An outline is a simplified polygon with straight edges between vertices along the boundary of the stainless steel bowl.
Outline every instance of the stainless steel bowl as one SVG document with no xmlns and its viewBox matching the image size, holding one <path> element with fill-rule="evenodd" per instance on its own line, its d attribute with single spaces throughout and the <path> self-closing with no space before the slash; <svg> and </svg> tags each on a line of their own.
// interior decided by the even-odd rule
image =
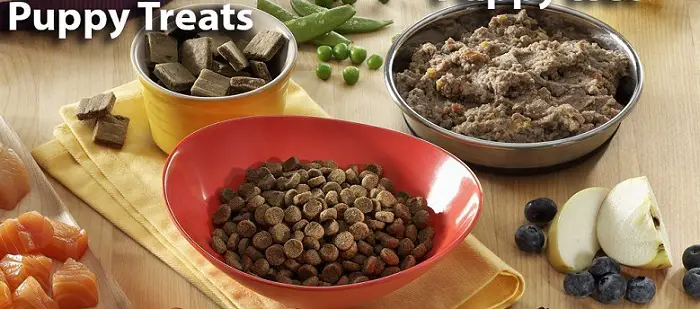
<svg viewBox="0 0 700 309">
<path fill-rule="evenodd" d="M 630 75 L 621 81 L 616 98 L 625 107 L 618 115 L 605 124 L 586 133 L 554 141 L 531 143 L 508 143 L 488 141 L 459 134 L 438 126 L 415 112 L 400 95 L 395 84 L 395 74 L 402 71 L 407 67 L 414 49 L 424 42 L 435 42 L 444 41 L 450 34 L 459 37 L 459 33 L 448 34 L 445 29 L 456 29 L 461 32 L 487 25 L 491 17 L 500 14 L 517 12 L 511 3 L 499 2 L 494 10 L 489 10 L 483 1 L 482 3 L 463 3 L 432 13 L 417 22 L 401 34 L 396 40 L 389 51 L 385 68 L 385 83 L 391 96 L 403 112 L 407 123 L 416 135 L 445 149 L 468 162 L 487 167 L 511 169 L 535 169 L 553 166 L 576 160 L 597 149 L 613 136 L 623 119 L 631 112 L 641 95 L 644 77 L 641 63 L 639 57 L 627 40 L 610 26 L 588 15 L 566 7 L 553 4 L 541 11 L 534 3 L 523 3 L 522 8 L 528 10 L 528 14 L 538 20 L 539 25 L 547 30 L 555 29 L 564 30 L 567 35 L 573 38 L 583 38 L 597 43 L 604 48 L 621 51 L 630 59 Z M 463 26 L 457 27 L 448 27 L 456 22 Z"/>
</svg>

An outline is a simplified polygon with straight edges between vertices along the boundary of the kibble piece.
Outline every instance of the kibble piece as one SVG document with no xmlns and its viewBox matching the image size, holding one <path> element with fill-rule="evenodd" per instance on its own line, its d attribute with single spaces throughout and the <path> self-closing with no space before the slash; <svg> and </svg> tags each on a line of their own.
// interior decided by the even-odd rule
<svg viewBox="0 0 700 309">
<path fill-rule="evenodd" d="M 265 225 L 265 216 L 264 218 L 266 211 L 270 208 L 267 204 L 264 204 L 260 205 L 255 208 L 250 208 L 248 209 L 254 211 L 254 221 L 259 224 L 261 225 Z"/>
<path fill-rule="evenodd" d="M 278 266 L 283 264 L 286 259 L 286 257 L 283 246 L 278 244 L 276 244 L 269 247 L 265 250 L 265 257 L 268 261 L 270 265 L 274 266 Z"/>
<path fill-rule="evenodd" d="M 414 198 L 409 198 L 406 203 L 406 204 L 409 208 L 411 213 L 414 214 L 419 211 L 423 210 L 427 207 L 427 203 L 425 199 L 422 197 L 412 197 Z"/>
<path fill-rule="evenodd" d="M 113 106 L 116 101 L 116 97 L 112 91 L 107 93 L 99 94 L 94 96 L 90 98 L 86 98 L 81 100 L 76 111 L 76 117 L 80 120 L 84 120 L 96 118 L 105 116 L 111 113 Z"/>
<path fill-rule="evenodd" d="M 361 254 L 357 254 L 349 260 L 360 265 L 363 265 L 367 259 L 369 257 Z"/>
<path fill-rule="evenodd" d="M 366 220 L 366 222 L 369 228 L 376 231 L 377 230 L 383 230 L 386 224 L 383 222 L 377 220 L 371 219 Z"/>
<path fill-rule="evenodd" d="M 323 222 L 337 219 L 337 209 L 333 208 L 329 208 L 324 210 L 320 213 L 319 220 L 321 222 Z"/>
<path fill-rule="evenodd" d="M 249 220 L 243 220 L 237 224 L 238 233 L 242 236 L 247 238 L 252 237 L 256 234 L 257 230 L 257 226 L 252 222 Z"/>
<path fill-rule="evenodd" d="M 358 222 L 363 222 L 365 218 L 363 212 L 359 209 L 355 207 L 353 207 L 348 209 L 344 212 L 343 217 L 346 223 L 350 225 L 354 224 Z"/>
<path fill-rule="evenodd" d="M 363 197 L 367 197 L 368 193 L 367 189 L 359 185 L 352 185 L 349 189 L 354 195 L 356 199 L 359 198 Z"/>
<path fill-rule="evenodd" d="M 226 245 L 229 250 L 237 250 L 238 246 L 239 243 L 241 238 L 239 234 L 237 233 L 232 233 L 228 238 Z"/>
<path fill-rule="evenodd" d="M 403 220 L 403 222 L 411 222 L 412 218 L 411 213 L 407 205 L 401 203 L 397 203 L 394 207 L 394 210 L 395 216 Z"/>
<path fill-rule="evenodd" d="M 350 249 L 355 242 L 354 241 L 354 236 L 349 232 L 345 231 L 340 233 L 336 235 L 333 242 L 337 248 L 344 251 Z"/>
<path fill-rule="evenodd" d="M 332 192 L 336 192 L 337 195 L 342 189 L 339 183 L 329 180 L 329 181 L 325 183 L 322 189 L 323 192 L 327 194 L 328 193 L 334 191 Z"/>
<path fill-rule="evenodd" d="M 233 212 L 238 212 L 242 210 L 245 206 L 245 201 L 242 197 L 238 196 L 237 196 L 232 199 L 231 200 L 228 204 L 232 211 Z"/>
<path fill-rule="evenodd" d="M 374 163 L 370 163 L 372 164 L 368 164 L 365 168 L 366 171 L 369 171 L 375 174 L 380 177 L 383 175 L 383 169 L 380 164 Z"/>
<path fill-rule="evenodd" d="M 403 258 L 410 254 L 411 254 L 415 247 L 414 242 L 407 238 L 404 238 L 400 240 L 399 245 L 397 249 L 397 253 L 399 257 Z"/>
<path fill-rule="evenodd" d="M 269 271 L 270 270 L 270 266 L 267 260 L 261 258 L 256 260 L 255 261 L 251 267 L 251 271 L 257 275 L 261 277 L 266 275 Z"/>
<path fill-rule="evenodd" d="M 287 206 L 293 205 L 294 203 L 294 198 L 299 192 L 295 189 L 291 189 L 287 191 L 286 191 L 284 195 L 284 204 Z M 280 179 L 282 178 L 278 178 L 278 180 Z"/>
<path fill-rule="evenodd" d="M 267 190 L 269 191 L 265 191 L 260 194 L 263 198 L 265 198 L 266 203 L 272 205 L 270 206 L 278 207 L 282 207 L 284 204 L 284 197 L 285 193 L 281 191 L 271 190 Z"/>
<path fill-rule="evenodd" d="M 293 205 L 288 207 L 283 211 L 284 215 L 283 220 L 289 224 L 293 224 L 301 220 L 302 218 L 302 214 L 300 209 L 296 206 Z"/>
<path fill-rule="evenodd" d="M 378 187 L 388 191 L 390 192 L 394 192 L 395 189 L 394 188 L 393 184 L 390 179 L 384 177 L 379 180 L 379 184 Z"/>
<path fill-rule="evenodd" d="M 224 262 L 228 265 L 233 267 L 239 270 L 243 269 L 240 258 L 237 254 L 231 251 L 226 251 L 224 254 Z"/>
<path fill-rule="evenodd" d="M 358 252 L 360 253 L 367 256 L 371 255 L 373 252 L 373 246 L 369 244 L 366 241 L 360 240 L 358 242 L 357 240 Z"/>
<path fill-rule="evenodd" d="M 346 178 L 346 182 L 352 185 L 354 185 L 361 184 L 361 180 L 359 179 L 357 171 L 351 168 L 350 168 L 346 170 L 345 169 Z"/>
<path fill-rule="evenodd" d="M 392 250 L 388 248 L 385 248 L 380 252 L 380 256 L 385 263 L 389 265 L 398 265 L 399 263 L 399 258 L 396 253 Z"/>
<path fill-rule="evenodd" d="M 270 170 L 265 167 L 261 167 L 259 168 L 250 168 L 246 170 L 246 180 L 251 183 L 256 183 L 261 179 L 268 175 L 272 174 Z"/>
<path fill-rule="evenodd" d="M 265 162 L 260 166 L 268 168 L 273 175 L 273 176 L 278 177 L 282 176 L 282 172 L 283 172 L 282 168 L 282 164 L 278 162 Z"/>
<path fill-rule="evenodd" d="M 361 269 L 362 273 L 366 274 L 367 275 L 371 275 L 375 272 L 378 262 L 378 258 L 375 256 L 370 256 L 370 257 L 366 259 Z"/>
<path fill-rule="evenodd" d="M 393 195 L 393 194 L 388 191 L 384 190 L 379 193 L 376 198 L 381 204 L 384 207 L 390 207 L 394 206 L 397 202 L 396 198 Z"/>
<path fill-rule="evenodd" d="M 320 280 L 318 277 L 314 276 L 309 278 L 308 278 L 302 282 L 302 285 L 305 286 L 319 286 L 321 281 Z"/>
<path fill-rule="evenodd" d="M 230 188 L 223 188 L 220 192 L 219 197 L 221 202 L 224 203 L 229 203 L 233 198 L 238 197 L 237 193 L 236 193 Z"/>
<path fill-rule="evenodd" d="M 332 283 L 336 283 L 340 278 L 343 274 L 343 270 L 340 264 L 336 263 L 331 263 L 329 264 L 328 264 L 322 269 L 321 274 L 321 279 L 327 282 Z"/>
<path fill-rule="evenodd" d="M 292 236 L 291 238 L 296 239 L 300 241 L 302 241 L 304 237 L 306 237 L 303 232 L 304 231 L 298 230 L 297 231 L 293 231 Z"/>
<path fill-rule="evenodd" d="M 237 230 L 236 223 L 229 221 L 223 224 L 225 225 L 222 226 L 222 230 L 229 236 L 235 233 L 236 233 Z"/>
<path fill-rule="evenodd" d="M 315 188 L 323 185 L 326 181 L 325 177 L 321 176 L 319 176 L 309 179 L 307 184 L 312 188 Z"/>
<path fill-rule="evenodd" d="M 284 211 L 282 208 L 278 207 L 272 207 L 268 209 L 267 210 L 264 215 L 264 219 L 266 224 L 273 226 L 282 222 L 284 217 Z"/>
<path fill-rule="evenodd" d="M 302 265 L 295 260 L 290 258 L 285 261 L 283 265 L 285 268 L 293 272 L 297 272 Z M 302 252 L 303 254 L 303 249 Z"/>
<path fill-rule="evenodd" d="M 300 256 L 303 252 L 304 248 L 302 242 L 296 239 L 291 239 L 284 243 L 284 252 L 286 256 L 290 258 L 295 259 Z"/>
<path fill-rule="evenodd" d="M 432 239 L 434 237 L 435 233 L 434 229 L 432 227 L 428 226 L 418 232 L 418 238 L 417 236 L 418 243 L 423 243 L 427 241 Z"/>
<path fill-rule="evenodd" d="M 267 174 L 256 183 L 258 187 L 262 190 L 269 190 L 273 189 L 276 185 L 276 180 L 274 176 L 270 174 Z"/>
<path fill-rule="evenodd" d="M 426 228 L 428 224 L 429 214 L 429 212 L 425 210 L 418 210 L 413 216 L 412 220 L 415 226 L 420 229 Z"/>
<path fill-rule="evenodd" d="M 180 59 L 185 68 L 197 77 L 203 69 L 209 69 L 212 67 L 213 59 L 211 51 L 212 42 L 210 38 L 192 38 L 194 39 L 189 39 L 183 42 L 180 49 Z"/>
<path fill-rule="evenodd" d="M 300 184 L 295 188 L 301 193 L 306 192 L 307 192 L 311 190 L 311 188 L 306 184 L 302 184 L 304 183 Z"/>
<path fill-rule="evenodd" d="M 399 241 L 397 238 L 390 236 L 387 235 L 386 237 L 379 239 L 382 246 L 387 248 L 394 249 L 398 247 L 399 245 Z"/>
<path fill-rule="evenodd" d="M 392 223 L 394 220 L 394 213 L 393 213 L 389 211 L 380 211 L 375 213 L 375 219 L 386 223 Z"/>
<path fill-rule="evenodd" d="M 349 278 L 346 276 L 344 275 L 340 277 L 340 278 L 336 283 L 336 285 L 346 285 L 350 283 Z"/>
<path fill-rule="evenodd" d="M 310 236 L 305 236 L 302 240 L 303 245 L 305 249 L 310 250 L 319 250 L 320 248 L 320 243 L 318 239 Z"/>
<path fill-rule="evenodd" d="M 378 193 L 382 191 L 383 190 L 376 188 L 374 188 L 370 190 L 369 197 L 373 199 L 377 197 Z"/>
<path fill-rule="evenodd" d="M 228 62 L 235 71 L 241 71 L 249 66 L 249 62 L 243 54 L 238 48 L 232 41 L 229 41 L 216 48 L 218 52 Z"/>
<path fill-rule="evenodd" d="M 211 246 L 214 251 L 219 254 L 223 254 L 226 252 L 227 248 L 226 243 L 222 238 L 217 236 L 213 236 L 211 239 Z"/>
<path fill-rule="evenodd" d="M 146 43 L 145 47 L 146 55 L 146 60 L 149 67 L 162 63 L 171 63 L 178 62 L 178 43 L 176 39 L 161 32 L 150 32 L 146 34 Z"/>
<path fill-rule="evenodd" d="M 414 243 L 418 242 L 417 241 L 417 237 L 418 233 L 416 226 L 412 224 L 411 224 L 406 227 L 404 236 L 409 239 Z"/>
<path fill-rule="evenodd" d="M 336 168 L 331 171 L 328 176 L 328 182 L 333 182 L 338 184 L 343 183 L 346 181 L 346 175 L 344 171 Z M 324 190 L 325 192 L 325 187 Z"/>
<path fill-rule="evenodd" d="M 272 237 L 270 233 L 266 231 L 260 231 L 253 236 L 252 241 L 254 247 L 260 250 L 263 250 L 267 248 L 272 245 L 273 242 Z"/>
<path fill-rule="evenodd" d="M 289 240 L 291 232 L 289 227 L 286 225 L 282 223 L 278 223 L 270 228 L 269 231 L 272 236 L 273 241 L 276 243 L 280 244 L 284 243 L 288 240 Z"/>
<path fill-rule="evenodd" d="M 285 38 L 281 33 L 273 31 L 266 30 L 257 33 L 253 39 L 246 46 L 243 51 L 244 54 L 248 59 L 266 62 L 271 60 L 282 47 L 285 43 Z"/>
<path fill-rule="evenodd" d="M 332 221 L 328 221 L 323 224 L 324 231 L 324 235 L 327 236 L 333 236 L 340 232 L 340 228 L 339 223 L 335 220 L 330 220 Z"/>
<path fill-rule="evenodd" d="M 312 221 L 304 228 L 304 232 L 306 236 L 312 237 L 316 239 L 321 239 L 324 235 L 324 229 L 322 225 L 315 221 Z"/>
<path fill-rule="evenodd" d="M 219 97 L 228 95 L 230 86 L 230 78 L 205 68 L 201 70 L 199 76 L 194 83 L 190 91 L 192 95 L 204 97 Z"/>
<path fill-rule="evenodd" d="M 370 174 L 362 178 L 361 185 L 368 190 L 370 190 L 376 188 L 379 183 L 379 177 L 374 174 Z"/>
<path fill-rule="evenodd" d="M 372 233 L 369 227 L 363 222 L 356 222 L 349 227 L 348 230 L 353 236 L 356 241 L 359 240 L 363 240 L 369 236 Z"/>
<path fill-rule="evenodd" d="M 222 225 L 223 224 L 227 222 L 230 218 L 232 213 L 231 209 L 228 205 L 224 204 L 223 204 L 216 210 L 212 217 L 212 223 L 216 226 Z"/>
<path fill-rule="evenodd" d="M 228 36 L 222 33 L 215 31 L 209 31 L 205 32 L 200 32 L 196 35 L 201 38 L 207 37 L 205 38 L 210 38 L 212 43 L 211 46 L 210 52 L 211 52 L 213 56 L 217 56 L 218 54 L 217 48 L 222 45 L 231 40 Z"/>
<path fill-rule="evenodd" d="M 251 183 L 244 183 L 239 186 L 238 191 L 239 195 L 247 202 L 248 201 L 252 198 L 260 194 L 261 192 L 260 188 Z"/>
<path fill-rule="evenodd" d="M 93 142 L 96 144 L 116 149 L 121 149 L 125 143 L 129 122 L 129 118 L 122 116 L 109 114 L 99 118 L 95 126 L 93 134 Z"/>
<path fill-rule="evenodd" d="M 321 212 L 323 208 L 323 205 L 320 200 L 316 199 L 312 199 L 310 200 L 304 204 L 302 211 L 303 214 L 306 219 L 311 220 L 315 219 Z"/>
<path fill-rule="evenodd" d="M 325 243 L 319 250 L 319 254 L 322 259 L 327 262 L 331 262 L 335 261 L 338 257 L 339 256 L 339 252 L 338 248 L 334 245 L 329 243 Z"/>
<path fill-rule="evenodd" d="M 265 200 L 262 196 L 258 195 L 257 195 L 248 200 L 248 201 L 246 205 L 246 208 L 250 211 L 254 210 L 260 206 L 265 204 Z M 264 213 L 261 214 L 264 215 Z"/>
<path fill-rule="evenodd" d="M 311 189 L 311 191 L 313 198 L 318 199 L 321 203 L 325 203 L 324 196 L 325 198 L 325 196 L 321 188 L 313 188 L 315 189 Z"/>
<path fill-rule="evenodd" d="M 372 200 L 366 197 L 360 197 L 355 200 L 353 206 L 358 209 L 363 213 L 367 213 L 371 212 L 374 208 L 374 206 Z"/>
<path fill-rule="evenodd" d="M 352 258 L 357 255 L 358 251 L 358 248 L 356 242 L 353 241 L 350 248 L 346 250 L 340 252 L 340 257 L 347 260 Z"/>
<path fill-rule="evenodd" d="M 417 262 L 415 257 L 411 255 L 407 255 L 401 263 L 400 266 L 401 270 L 404 270 L 412 267 L 416 265 Z"/>
<path fill-rule="evenodd" d="M 249 63 L 254 76 L 262 79 L 266 81 L 266 82 L 270 82 L 272 80 L 272 76 L 269 71 L 267 65 L 263 62 L 252 60 Z"/>
<path fill-rule="evenodd" d="M 343 261 L 342 264 L 342 268 L 347 271 L 350 272 L 356 272 L 361 270 L 361 265 L 357 263 L 350 261 Z"/>
<path fill-rule="evenodd" d="M 254 261 L 256 261 L 257 259 L 261 259 L 265 256 L 253 246 L 248 246 L 243 254 L 248 256 Z"/>
<path fill-rule="evenodd" d="M 328 191 L 330 192 L 326 193 L 324 200 L 328 205 L 333 206 L 337 205 L 339 202 L 339 196 L 337 192 L 335 191 Z"/>
<path fill-rule="evenodd" d="M 378 276 L 382 273 L 385 268 L 387 264 L 380 258 L 379 257 L 376 268 L 375 269 L 374 275 L 377 276 Z"/>
<path fill-rule="evenodd" d="M 397 273 L 401 271 L 400 267 L 392 266 L 391 267 L 387 267 L 381 272 L 380 277 L 386 277 Z"/>
<path fill-rule="evenodd" d="M 215 228 L 212 234 L 213 236 L 217 236 L 223 239 L 225 243 L 228 239 L 229 238 L 227 234 L 220 228 Z"/>
<path fill-rule="evenodd" d="M 244 255 L 242 256 L 241 257 L 241 263 L 243 268 L 242 271 L 249 272 L 249 271 L 253 264 L 253 260 L 249 257 Z"/>
<path fill-rule="evenodd" d="M 373 211 L 376 212 L 382 211 L 383 210 L 381 204 L 378 200 L 374 199 L 372 200 L 374 207 Z M 390 210 L 388 207 L 387 210 Z"/>
<path fill-rule="evenodd" d="M 356 197 L 353 193 L 349 188 L 347 188 L 340 191 L 340 200 L 341 202 L 349 205 L 354 203 L 353 202 L 355 201 Z"/>
<path fill-rule="evenodd" d="M 265 81 L 263 79 L 251 77 L 241 76 L 235 76 L 230 78 L 230 89 L 232 93 L 237 94 L 248 92 L 259 88 L 265 85 Z"/>
<path fill-rule="evenodd" d="M 405 229 L 406 227 L 402 219 L 398 218 L 396 219 L 395 219 L 393 223 L 389 224 L 386 228 L 387 233 L 399 239 L 404 238 Z"/>
<path fill-rule="evenodd" d="M 302 256 L 305 263 L 311 265 L 316 266 L 322 263 L 323 262 L 317 250 L 310 249 L 305 251 Z"/>
<path fill-rule="evenodd" d="M 424 243 L 417 245 L 411 253 L 411 255 L 418 259 L 421 259 L 428 251 L 427 247 L 426 247 L 425 243 Z"/>
<path fill-rule="evenodd" d="M 313 195 L 311 192 L 307 191 L 306 192 L 300 193 L 293 198 L 293 201 L 294 205 L 302 205 L 307 203 L 313 196 Z"/>
<path fill-rule="evenodd" d="M 301 220 L 295 223 L 294 224 L 292 228 L 294 231 L 298 231 L 302 230 L 308 225 L 309 221 L 305 219 L 301 219 Z"/>
<path fill-rule="evenodd" d="M 239 242 L 236 249 L 238 254 L 242 256 L 246 254 L 245 253 L 250 244 L 250 238 L 242 238 Z"/>
<path fill-rule="evenodd" d="M 296 157 L 290 157 L 290 158 L 283 162 L 282 165 L 283 172 L 287 172 L 296 170 L 300 168 L 300 162 L 298 158 Z"/>
</svg>

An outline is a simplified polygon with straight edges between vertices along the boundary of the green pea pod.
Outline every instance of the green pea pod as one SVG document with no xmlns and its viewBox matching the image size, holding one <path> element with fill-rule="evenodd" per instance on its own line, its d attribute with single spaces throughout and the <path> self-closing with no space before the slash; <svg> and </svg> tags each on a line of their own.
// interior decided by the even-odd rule
<svg viewBox="0 0 700 309">
<path fill-rule="evenodd" d="M 257 8 L 272 15 L 274 17 L 278 19 L 283 22 L 291 21 L 297 18 L 297 16 L 274 3 L 268 0 L 257 0 Z M 350 44 L 352 41 L 338 33 L 333 31 L 331 31 L 317 37 L 310 41 L 312 43 L 319 46 L 323 45 L 334 46 L 341 43 Z"/>
<path fill-rule="evenodd" d="M 362 17 L 353 17 L 342 25 L 334 29 L 337 32 L 342 34 L 363 33 L 376 31 L 393 23 L 393 20 L 379 20 Z M 304 0 L 289 0 L 294 11 L 301 16 L 305 16 L 321 12 L 328 11 L 328 9 Z"/>
<path fill-rule="evenodd" d="M 341 25 L 351 18 L 356 12 L 352 6 L 348 5 L 343 5 L 329 10 L 312 14 L 285 22 L 285 23 L 295 36 L 296 41 L 300 43 L 309 41 L 319 36 L 329 32 Z"/>
</svg>

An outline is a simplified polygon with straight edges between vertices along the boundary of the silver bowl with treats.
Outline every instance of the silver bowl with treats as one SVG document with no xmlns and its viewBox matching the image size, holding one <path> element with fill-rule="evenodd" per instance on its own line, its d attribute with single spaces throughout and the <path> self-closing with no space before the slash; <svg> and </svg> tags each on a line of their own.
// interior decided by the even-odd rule
<svg viewBox="0 0 700 309">
<path fill-rule="evenodd" d="M 390 94 L 402 111 L 409 127 L 416 135 L 446 149 L 465 161 L 484 167 L 513 170 L 539 170 L 575 161 L 600 148 L 613 137 L 623 119 L 632 111 L 642 93 L 643 73 L 639 57 L 630 44 L 610 26 L 588 15 L 563 6 L 552 5 L 542 10 L 534 3 L 522 3 L 522 10 L 515 10 L 512 3 L 503 1 L 490 11 L 485 3 L 463 3 L 432 13 L 411 26 L 398 37 L 389 51 L 385 68 L 385 82 Z"/>
</svg>

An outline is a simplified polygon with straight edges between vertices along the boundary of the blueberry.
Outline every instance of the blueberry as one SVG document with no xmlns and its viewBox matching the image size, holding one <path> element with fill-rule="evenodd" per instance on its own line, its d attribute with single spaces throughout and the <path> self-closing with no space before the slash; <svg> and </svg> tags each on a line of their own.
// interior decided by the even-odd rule
<svg viewBox="0 0 700 309">
<path fill-rule="evenodd" d="M 619 274 L 621 269 L 620 265 L 614 260 L 612 258 L 605 256 L 601 256 L 603 257 L 598 257 L 594 259 L 591 265 L 588 270 L 597 280 L 607 274 L 611 273 L 615 274 Z"/>
<path fill-rule="evenodd" d="M 594 298 L 598 301 L 602 303 L 608 304 L 617 303 L 621 301 L 625 295 L 626 291 L 626 281 L 621 275 L 613 273 L 609 273 L 601 278 L 598 282 L 596 290 L 594 294 Z"/>
<path fill-rule="evenodd" d="M 546 238 L 544 233 L 540 227 L 533 225 L 523 225 L 516 230 L 515 237 L 515 241 L 517 245 L 522 251 L 529 252 L 541 252 L 544 247 L 546 242 Z"/>
<path fill-rule="evenodd" d="M 626 299 L 634 303 L 641 304 L 645 304 L 649 302 L 654 298 L 656 291 L 656 287 L 654 281 L 648 277 L 639 276 L 628 280 L 627 284 Z"/>
<path fill-rule="evenodd" d="M 564 280 L 564 289 L 567 294 L 578 297 L 586 297 L 592 294 L 595 288 L 595 280 L 593 276 L 587 271 L 581 271 L 583 272 L 572 273 L 568 273 Z"/>
<path fill-rule="evenodd" d="M 686 293 L 691 296 L 695 298 L 700 298 L 700 268 L 694 268 L 690 270 L 686 274 L 683 279 L 683 287 Z"/>
<path fill-rule="evenodd" d="M 556 203 L 552 200 L 548 198 L 539 198 L 534 200 L 530 201 L 526 204 L 524 213 L 527 220 L 532 223 L 542 226 L 552 221 L 557 213 L 557 207 Z"/>
<path fill-rule="evenodd" d="M 683 264 L 687 270 L 691 270 L 691 269 L 700 267 L 700 245 L 694 245 L 689 247 L 685 250 L 683 254 L 682 259 Z"/>
</svg>

